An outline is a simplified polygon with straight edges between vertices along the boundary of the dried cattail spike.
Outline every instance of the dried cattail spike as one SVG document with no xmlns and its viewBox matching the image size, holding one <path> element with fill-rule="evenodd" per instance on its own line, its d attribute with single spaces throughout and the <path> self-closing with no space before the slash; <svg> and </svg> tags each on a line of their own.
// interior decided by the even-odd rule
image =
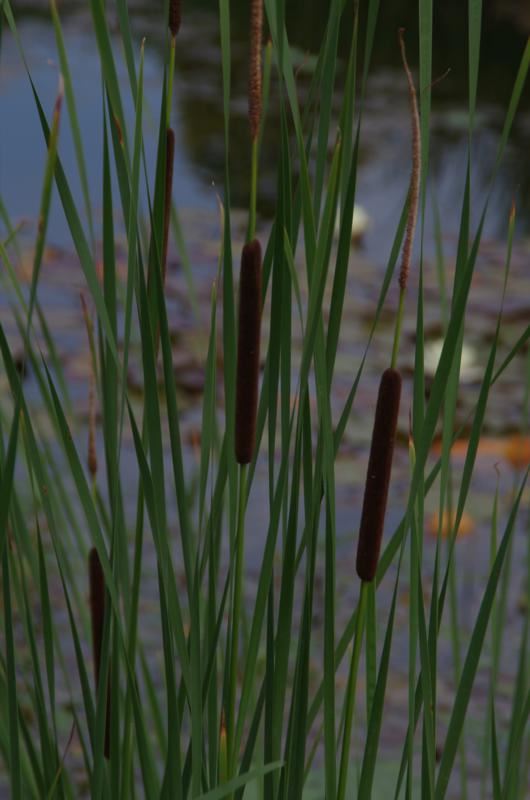
<svg viewBox="0 0 530 800">
<path fill-rule="evenodd" d="M 397 370 L 390 368 L 383 373 L 380 384 L 377 402 L 367 474 L 358 541 L 356 566 L 358 575 L 364 581 L 372 581 L 376 572 L 381 544 L 392 463 L 394 445 L 399 409 L 401 389 L 401 376 Z"/>
<path fill-rule="evenodd" d="M 172 128 L 168 128 L 166 136 L 166 163 L 165 186 L 163 246 L 162 263 L 162 277 L 164 286 L 167 270 L 167 256 L 169 236 L 169 228 L 171 212 L 174 159 L 175 145 L 175 135 Z"/>
<path fill-rule="evenodd" d="M 94 667 L 96 691 L 98 691 L 100 675 L 100 668 L 105 608 L 105 579 L 99 556 L 96 549 L 92 548 L 89 553 L 89 599 L 91 618 Z M 110 685 L 107 685 L 107 694 L 106 719 L 104 751 L 104 755 L 108 760 L 110 753 Z"/>
<path fill-rule="evenodd" d="M 250 57 L 249 80 L 249 115 L 251 138 L 253 141 L 257 139 L 260 124 L 262 108 L 262 38 L 263 16 L 263 0 L 252 0 L 251 5 L 250 28 Z"/>
<path fill-rule="evenodd" d="M 235 440 L 236 458 L 239 464 L 251 463 L 254 451 L 258 393 L 261 309 L 261 248 L 259 240 L 255 239 L 245 245 L 242 252 L 239 291 L 239 319 L 236 406 L 236 423 Z"/>
<path fill-rule="evenodd" d="M 172 36 L 174 39 L 176 37 L 179 31 L 181 23 L 181 4 L 180 0 L 170 0 L 169 5 L 169 11 L 168 26 Z"/>
<path fill-rule="evenodd" d="M 418 210 L 421 170 L 421 147 L 420 124 L 416 92 L 414 84 L 407 60 L 403 35 L 405 30 L 400 28 L 398 32 L 402 60 L 408 83 L 412 125 L 412 166 L 409 190 L 409 206 L 399 279 L 400 290 L 404 291 L 406 287 L 409 271 Z"/>
</svg>

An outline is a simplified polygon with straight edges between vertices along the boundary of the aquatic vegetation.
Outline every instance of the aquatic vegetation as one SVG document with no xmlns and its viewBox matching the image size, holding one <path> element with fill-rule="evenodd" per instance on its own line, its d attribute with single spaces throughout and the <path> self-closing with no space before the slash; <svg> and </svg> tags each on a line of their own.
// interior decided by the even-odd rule
<svg viewBox="0 0 530 800">
<path fill-rule="evenodd" d="M 434 3 L 418 2 L 419 39 L 406 35 L 411 71 L 401 29 L 394 44 L 410 115 L 410 148 L 401 157 L 411 168 L 384 269 L 366 275 L 351 244 L 374 43 L 389 11 L 374 0 L 361 4 L 331 0 L 319 51 L 301 89 L 282 2 L 251 0 L 248 21 L 248 210 L 234 211 L 231 167 L 243 157 L 231 138 L 234 75 L 230 1 L 218 2 L 225 170 L 219 201 L 219 235 L 211 265 L 210 311 L 195 293 L 195 251 L 187 249 L 178 170 L 179 131 L 174 106 L 180 78 L 177 48 L 186 31 L 187 5 L 171 0 L 150 20 L 162 43 L 157 110 L 150 107 L 144 58 L 151 41 L 136 36 L 125 0 L 117 0 L 113 14 L 101 0 L 90 0 L 91 29 L 101 68 L 101 161 L 88 165 L 68 59 L 69 40 L 56 2 L 50 8 L 61 75 L 55 106 L 48 109 L 26 64 L 46 158 L 33 257 L 23 276 L 18 259 L 20 235 L 2 198 L 0 247 L 7 315 L 0 322 L 0 571 L 0 794 L 5 783 L 13 800 L 32 798 L 295 798 L 446 797 L 525 797 L 530 764 L 529 605 L 510 626 L 513 564 L 525 563 L 523 592 L 530 596 L 530 541 L 523 533 L 528 462 L 527 403 L 520 413 L 520 430 L 494 439 L 487 430 L 487 415 L 500 378 L 525 359 L 530 326 L 506 342 L 503 314 L 516 235 L 515 208 L 508 220 L 502 288 L 483 350 L 473 350 L 473 387 L 466 386 L 471 413 L 461 420 L 462 373 L 466 371 L 466 318 L 493 189 L 528 77 L 530 44 L 523 51 L 504 119 L 489 193 L 475 197 L 471 177 L 481 34 L 481 3 L 469 1 L 469 156 L 462 182 L 461 225 L 454 269 L 448 270 L 437 230 L 438 300 L 434 356 L 425 337 L 430 116 Z M 66 369 L 57 328 L 48 317 L 42 276 L 51 204 L 61 205 L 82 273 L 85 361 L 76 364 L 77 386 Z M 485 452 L 510 464 L 508 487 L 502 474 L 485 490 L 488 537 L 463 538 L 471 523 L 471 500 Z M 260 216 L 260 157 L 273 105 L 278 126 L 276 201 L 271 225 Z M 369 307 L 363 343 L 342 351 L 361 284 Z M 81 191 L 78 203 L 60 137 L 69 123 Z M 3 0 L 3 33 L 28 51 L 10 0 Z M 196 327 L 195 351 L 183 362 L 176 345 L 191 317 Z M 382 720 L 398 705 L 399 729 L 392 741 Z M 181 391 L 181 372 L 194 368 L 193 401 Z M 99 201 L 91 197 L 87 175 L 99 174 Z M 394 661 L 397 648 L 406 656 L 401 686 Z M 345 63 L 337 47 L 346 25 L 350 25 Z M 146 146 L 146 130 L 156 127 L 156 153 Z M 460 561 L 468 544 L 476 544 L 472 566 Z M 337 378 L 339 360 L 348 360 L 347 385 Z M 471 583 L 480 587 L 478 602 L 466 603 Z M 528 369 L 520 378 L 529 397 Z M 383 357 L 371 361 L 376 341 Z M 186 268 L 186 285 L 175 279 Z"/>
</svg>

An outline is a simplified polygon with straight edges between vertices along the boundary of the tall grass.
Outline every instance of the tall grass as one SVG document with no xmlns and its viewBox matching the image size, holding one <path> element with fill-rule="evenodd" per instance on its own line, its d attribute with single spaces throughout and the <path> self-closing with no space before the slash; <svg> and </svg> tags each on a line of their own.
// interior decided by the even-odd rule
<svg viewBox="0 0 530 800">
<path fill-rule="evenodd" d="M 332 108 L 339 72 L 338 40 L 349 3 L 332 0 L 306 103 L 300 104 L 282 0 L 252 1 L 249 37 L 249 209 L 238 294 L 234 263 L 240 260 L 231 225 L 231 89 L 231 10 L 229 0 L 219 1 L 219 32 L 222 52 L 225 164 L 218 277 L 212 288 L 197 475 L 186 464 L 165 288 L 171 217 L 183 247 L 177 209 L 172 206 L 175 139 L 171 124 L 179 34 L 186 24 L 186 3 L 161 3 L 160 27 L 167 39 L 160 79 L 156 163 L 148 163 L 144 141 L 144 50 L 132 37 L 126 0 L 116 0 L 119 33 L 113 33 L 103 0 L 91 0 L 92 30 L 100 58 L 103 114 L 101 172 L 101 231 L 96 230 L 75 96 L 58 4 L 50 3 L 62 79 L 54 109 L 45 108 L 24 58 L 47 153 L 29 299 L 16 274 L 17 233 L 2 202 L 0 259 L 25 358 L 37 380 L 38 400 L 28 395 L 4 324 L 0 323 L 4 394 L 0 422 L 0 555 L 2 575 L 0 681 L 0 754 L 11 798 L 193 798 L 412 797 L 476 796 L 466 716 L 479 670 L 488 673 L 479 773 L 483 797 L 526 798 L 530 761 L 529 610 L 513 650 L 516 680 L 509 688 L 511 715 L 501 721 L 497 700 L 514 535 L 526 493 L 527 470 L 518 473 L 501 532 L 500 497 L 492 501 L 490 567 L 472 629 L 465 642 L 459 628 L 456 588 L 457 535 L 469 494 L 491 389 L 530 339 L 529 325 L 497 364 L 504 293 L 476 398 L 459 489 L 454 492 L 452 453 L 466 312 L 490 197 L 471 197 L 472 151 L 480 57 L 481 2 L 469 0 L 469 150 L 454 281 L 442 295 L 443 349 L 425 400 L 423 272 L 432 73 L 433 3 L 418 2 L 419 42 L 405 35 L 409 54 L 419 52 L 419 78 L 411 75 L 400 39 L 411 106 L 411 182 L 396 229 L 361 360 L 352 363 L 349 391 L 338 416 L 331 405 L 349 269 L 352 220 L 373 45 L 385 13 L 376 0 L 356 3 L 339 114 Z M 38 290 L 51 201 L 60 202 L 85 279 L 91 366 L 89 447 L 77 440 L 70 390 Z M 395 334 L 377 405 L 360 530 L 343 530 L 337 514 L 336 462 L 392 286 L 399 286 Z M 417 270 L 416 332 L 408 446 L 410 473 L 402 518 L 394 531 L 385 516 L 401 392 L 398 356 L 408 272 Z M 406 728 L 389 777 L 381 743 L 400 590 L 408 585 L 408 686 L 402 713 Z M 268 239 L 259 226 L 259 164 L 273 80 L 279 120 L 276 210 Z M 493 188 L 530 67 L 530 44 L 522 54 L 492 171 Z M 351 579 L 358 602 L 346 609 L 337 588 L 337 537 L 349 536 L 358 574 Z M 61 157 L 60 121 L 68 114 L 84 202 L 77 206 Z M 245 563 L 245 534 L 265 517 L 265 533 L 256 585 L 250 588 Z M 435 494 L 441 514 L 433 565 L 422 550 L 426 498 Z M 143 613 L 145 556 L 156 557 L 156 627 Z M 141 403 L 129 392 L 127 375 L 134 343 L 139 341 L 143 387 Z M 115 224 L 121 215 L 128 244 L 125 281 L 118 279 Z M 443 625 L 449 628 L 455 673 L 442 676 L 438 645 Z M 11 2 L 3 0 L 1 18 L 25 55 Z M 135 450 L 135 485 L 126 479 L 124 436 L 130 432 Z M 505 293 L 515 233 L 515 210 L 506 224 Z M 114 56 L 117 42 L 124 51 L 128 84 L 121 85 Z M 266 471 L 266 501 L 259 507 L 252 495 L 262 471 Z M 444 720 L 440 678 L 451 681 L 450 711 Z M 433 464 L 430 451 L 442 421 L 441 453 Z M 377 602 L 382 581 L 391 588 L 388 609 Z M 178 531 L 172 529 L 168 509 L 176 498 Z M 136 498 L 133 520 L 125 512 L 125 496 Z M 442 541 L 442 519 L 452 520 L 445 550 Z M 262 312 L 270 321 L 268 338 L 259 330 Z M 68 696 L 68 712 L 59 711 L 58 691 Z M 223 385 L 223 414 L 216 407 L 217 385 Z M 123 108 L 132 97 L 135 117 L 129 121 Z M 365 698 L 358 678 L 363 649 Z M 345 661 L 350 665 L 345 689 L 340 678 Z M 476 231 L 470 224 L 474 208 L 481 213 Z M 97 249 L 103 252 L 102 275 L 97 272 Z M 68 638 L 57 619 L 66 613 Z M 412 250 L 418 213 L 419 246 Z M 525 570 L 530 587 L 530 546 Z"/>
</svg>

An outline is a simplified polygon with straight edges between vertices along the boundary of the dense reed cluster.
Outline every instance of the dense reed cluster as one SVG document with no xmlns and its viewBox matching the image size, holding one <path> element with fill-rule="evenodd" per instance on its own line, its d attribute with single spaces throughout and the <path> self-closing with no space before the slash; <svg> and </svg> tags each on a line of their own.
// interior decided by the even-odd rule
<svg viewBox="0 0 530 800">
<path fill-rule="evenodd" d="M 457 537 L 469 501 L 491 390 L 530 341 L 529 328 L 511 345 L 501 329 L 502 307 L 484 345 L 485 364 L 465 426 L 466 444 L 461 477 L 451 447 L 459 436 L 459 374 L 469 303 L 490 196 L 474 198 L 467 169 L 456 265 L 445 273 L 441 242 L 437 242 L 442 350 L 425 400 L 423 277 L 430 266 L 421 247 L 417 302 L 404 303 L 414 258 L 414 236 L 428 209 L 428 152 L 431 84 L 417 92 L 401 29 L 398 42 L 411 106 L 412 173 L 385 269 L 370 268 L 380 283 L 365 343 L 352 346 L 344 299 L 362 282 L 351 236 L 369 96 L 373 45 L 390 12 L 376 0 L 353 4 L 329 0 L 320 51 L 299 71 L 285 2 L 249 1 L 244 47 L 232 48 L 238 5 L 218 0 L 220 66 L 208 91 L 222 102 L 226 156 L 216 265 L 197 247 L 187 249 L 179 162 L 177 37 L 182 24 L 180 0 L 170 0 L 159 20 L 150 8 L 150 37 L 139 46 L 134 36 L 144 17 L 130 17 L 126 0 L 116 0 L 117 27 L 103 1 L 90 0 L 91 32 L 101 65 L 101 165 L 85 164 L 85 136 L 57 2 L 49 6 L 62 77 L 55 107 L 43 102 L 26 58 L 46 159 L 29 288 L 19 258 L 26 236 L 0 196 L 0 256 L 7 300 L 0 324 L 0 589 L 0 796 L 6 782 L 12 800 L 170 798 L 301 800 L 313 794 L 335 800 L 378 798 L 525 797 L 530 769 L 530 614 L 511 606 L 513 558 L 526 549 L 524 596 L 530 596 L 530 539 L 515 539 L 528 476 L 524 454 L 513 460 L 510 487 L 492 496 L 488 554 L 472 582 L 459 566 Z M 70 341 L 63 354 L 40 290 L 52 203 L 61 203 L 83 275 L 82 309 L 88 341 L 88 414 L 73 392 L 65 365 L 72 361 Z M 385 366 L 377 389 L 362 391 L 376 405 L 369 453 L 360 447 L 357 432 L 370 417 L 357 392 L 376 346 L 386 347 L 389 289 L 395 279 L 399 286 L 392 350 L 373 362 Z M 242 146 L 250 149 L 249 173 L 242 193 L 230 170 L 241 155 L 236 138 L 240 55 L 246 60 L 248 118 Z M 386 520 L 402 397 L 410 399 L 409 463 L 400 465 L 400 486 L 407 487 Z M 384 727 L 395 641 L 405 627 L 406 690 L 391 697 L 399 732 L 392 741 Z M 203 363 L 202 407 L 194 406 L 179 383 L 176 352 L 191 329 L 190 361 Z M 418 71 L 430 81 L 432 67 L 433 3 L 418 2 Z M 480 4 L 469 2 L 469 110 L 475 110 L 481 37 Z M 498 170 L 530 68 L 530 43 L 522 53 L 495 165 Z M 192 309 L 196 275 L 211 267 L 210 333 L 202 308 Z M 261 144 L 274 152 L 275 195 L 266 219 Z M 174 280 L 167 281 L 168 263 L 191 290 L 189 316 L 176 318 Z M 476 620 L 458 606 L 460 581 L 481 584 Z M 59 140 L 59 115 L 68 115 L 75 151 L 75 170 Z M 17 46 L 28 47 L 9 0 L 0 11 Z M 415 348 L 400 349 L 404 314 L 414 314 Z M 162 56 L 160 114 L 152 113 L 153 62 L 159 69 Z M 368 458 L 362 507 L 356 507 L 353 479 Z M 426 512 L 439 520 L 436 543 L 422 542 Z M 514 213 L 508 221 L 505 292 L 516 229 Z M 248 226 L 244 235 L 232 209 L 248 196 Z M 146 142 L 158 117 L 156 159 Z M 484 204 L 474 239 L 471 225 L 477 202 Z M 15 337 L 19 337 L 28 371 L 19 369 Z M 92 175 L 102 176 L 97 202 L 92 195 Z M 80 178 L 82 209 L 70 183 Z M 470 113 L 470 166 L 474 115 Z M 271 42 L 263 49 L 264 25 Z"/>
</svg>

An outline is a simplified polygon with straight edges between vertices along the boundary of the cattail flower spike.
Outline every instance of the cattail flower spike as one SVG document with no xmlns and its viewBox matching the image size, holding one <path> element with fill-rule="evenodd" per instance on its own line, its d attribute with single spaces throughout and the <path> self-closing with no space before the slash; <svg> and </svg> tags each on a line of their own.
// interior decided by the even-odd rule
<svg viewBox="0 0 530 800">
<path fill-rule="evenodd" d="M 378 395 L 365 488 L 358 543 L 356 564 L 357 572 L 362 581 L 370 582 L 375 577 L 380 551 L 391 471 L 401 392 L 401 375 L 396 369 L 388 368 L 382 375 Z"/>
</svg>

